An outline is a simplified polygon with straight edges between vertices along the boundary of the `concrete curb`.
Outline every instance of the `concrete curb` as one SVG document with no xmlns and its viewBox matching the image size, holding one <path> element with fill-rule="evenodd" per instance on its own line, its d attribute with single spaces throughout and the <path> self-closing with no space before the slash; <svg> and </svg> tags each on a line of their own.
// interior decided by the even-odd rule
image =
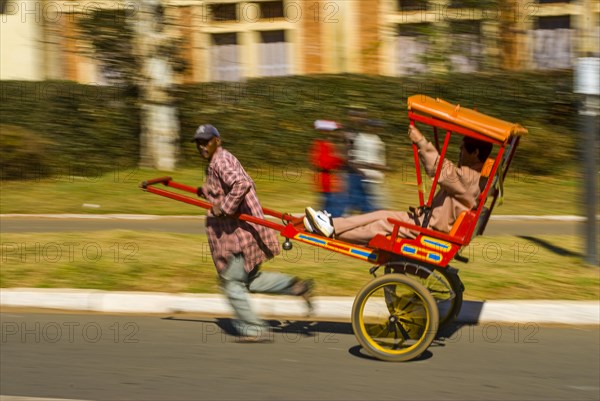
<svg viewBox="0 0 600 401">
<path fill-rule="evenodd" d="M 159 313 L 163 314 L 180 313 L 201 313 L 225 315 L 231 315 L 232 311 L 227 301 L 221 294 L 179 294 L 136 292 L 114 292 L 95 290 L 57 289 L 37 289 L 17 288 L 0 290 L 0 307 L 43 308 L 78 311 L 110 313 Z M 458 320 L 465 323 L 499 322 L 504 323 L 539 323 L 600 325 L 600 301 L 503 300 L 481 302 L 465 301 Z M 251 295 L 251 303 L 261 316 L 295 318 L 305 318 L 307 312 L 306 305 L 295 297 Z M 311 317 L 324 319 L 329 318 L 350 320 L 354 297 L 315 297 L 314 302 L 315 309 Z"/>
</svg>

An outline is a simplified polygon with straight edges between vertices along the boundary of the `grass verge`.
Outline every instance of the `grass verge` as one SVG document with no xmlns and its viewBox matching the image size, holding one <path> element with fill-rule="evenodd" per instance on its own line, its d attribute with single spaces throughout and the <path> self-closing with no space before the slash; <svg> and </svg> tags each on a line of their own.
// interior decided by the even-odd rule
<svg viewBox="0 0 600 401">
<path fill-rule="evenodd" d="M 36 179 L 25 181 L 0 181 L 0 213 L 13 213 L 33 214 L 38 213 L 117 213 L 179 215 L 205 213 L 198 208 L 141 191 L 138 186 L 141 181 L 170 174 L 176 181 L 192 186 L 200 186 L 203 180 L 202 168 L 185 168 L 169 173 L 148 169 L 131 168 L 96 174 L 92 171 L 78 177 L 67 171 L 50 179 Z M 557 177 L 530 176 L 514 171 L 509 174 L 505 182 L 505 192 L 504 203 L 495 209 L 494 214 L 524 214 L 537 215 L 560 214 L 582 214 L 578 200 L 581 182 L 574 174 Z M 264 207 L 287 212 L 302 212 L 306 206 L 318 206 L 318 197 L 315 191 L 313 172 L 307 168 L 277 168 L 264 166 L 254 168 L 249 166 L 248 171 L 255 181 L 260 199 Z M 405 210 L 418 204 L 418 199 L 413 166 L 389 174 L 382 189 L 386 199 L 386 209 Z M 547 199 L 552 201 L 541 203 L 539 199 Z"/>
<path fill-rule="evenodd" d="M 219 292 L 216 276 L 205 235 L 196 235 L 115 230 L 80 233 L 2 234 L 0 281 L 0 287 L 61 288 L 82 288 L 107 290 L 212 293 Z M 462 253 L 470 258 L 468 265 L 454 262 L 466 287 L 465 299 L 478 300 L 503 299 L 548 299 L 597 300 L 600 296 L 600 269 L 586 266 L 581 261 L 582 245 L 576 237 L 546 235 L 527 239 L 512 236 L 478 237 Z M 368 264 L 348 257 L 296 242 L 293 249 L 264 264 L 262 268 L 317 279 L 317 296 L 354 296 L 360 288 L 369 281 Z"/>
</svg>

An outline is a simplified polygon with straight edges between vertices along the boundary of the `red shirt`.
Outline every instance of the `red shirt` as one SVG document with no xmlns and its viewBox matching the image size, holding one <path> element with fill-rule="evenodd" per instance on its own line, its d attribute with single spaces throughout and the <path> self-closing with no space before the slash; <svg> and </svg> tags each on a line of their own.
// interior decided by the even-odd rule
<svg viewBox="0 0 600 401">
<path fill-rule="evenodd" d="M 258 265 L 280 253 L 280 244 L 273 230 L 263 226 L 240 220 L 234 217 L 215 217 L 209 209 L 206 220 L 207 236 L 214 263 L 219 272 L 225 269 L 231 256 L 242 253 L 245 259 L 245 269 L 248 273 Z M 210 203 L 219 203 L 223 211 L 229 216 L 237 214 L 246 214 L 261 218 L 265 218 L 256 193 L 254 182 L 244 169 L 238 159 L 225 149 L 217 148 L 207 168 L 206 181 L 202 188 L 204 194 Z"/>
<path fill-rule="evenodd" d="M 338 156 L 334 143 L 322 140 L 315 140 L 311 150 L 311 162 L 317 171 L 316 181 L 320 192 L 339 192 L 340 190 L 334 170 L 339 169 L 344 163 L 344 159 Z"/>
</svg>

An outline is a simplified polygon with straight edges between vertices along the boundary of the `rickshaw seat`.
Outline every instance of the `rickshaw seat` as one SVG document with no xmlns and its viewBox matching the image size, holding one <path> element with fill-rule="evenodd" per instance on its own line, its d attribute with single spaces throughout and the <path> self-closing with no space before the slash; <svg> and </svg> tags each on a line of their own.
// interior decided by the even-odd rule
<svg viewBox="0 0 600 401">
<path fill-rule="evenodd" d="M 449 233 L 450 236 L 461 236 L 462 233 L 468 232 L 468 228 L 475 218 L 476 210 L 466 210 L 461 212 L 455 221 Z M 488 158 L 484 163 L 480 175 L 479 187 L 482 192 L 490 176 L 495 160 L 494 158 Z M 473 235 L 480 235 L 479 231 L 482 223 L 490 209 L 484 206 L 482 210 L 481 214 L 477 220 L 475 230 L 473 231 Z M 480 193 L 478 200 L 478 204 L 486 201 L 482 197 L 483 193 Z M 462 227 L 463 220 L 466 220 L 467 227 Z"/>
<path fill-rule="evenodd" d="M 488 158 L 484 163 L 484 164 L 481 171 L 480 176 L 482 179 L 486 179 L 490 176 L 495 160 L 494 158 Z"/>
<path fill-rule="evenodd" d="M 466 211 L 461 212 L 454 223 L 450 232 L 449 233 L 450 236 L 456 236 L 457 233 L 467 213 L 471 213 L 474 211 L 468 211 L 464 210 Z"/>
<path fill-rule="evenodd" d="M 480 215 L 476 222 L 476 210 L 466 210 L 460 213 L 448 234 L 451 237 L 453 237 L 466 244 L 468 244 L 473 236 L 480 235 L 482 234 L 481 230 L 483 221 L 485 221 L 486 217 L 489 212 L 488 208 L 484 206 Z M 480 174 L 480 181 L 479 185 L 482 192 L 490 176 L 495 160 L 496 159 L 490 157 L 485 161 Z M 473 234 L 470 238 L 466 238 L 472 224 L 476 224 Z M 478 204 L 486 201 L 482 197 L 483 193 L 481 193 L 478 198 Z"/>
<path fill-rule="evenodd" d="M 455 237 L 464 238 L 468 232 L 470 225 L 474 222 L 476 215 L 476 210 L 470 210 L 461 212 L 454 223 L 449 235 Z M 475 236 L 483 234 L 481 233 L 483 221 L 485 221 L 490 210 L 486 207 L 483 207 L 481 213 L 477 219 L 475 227 L 472 236 L 468 239 L 467 243 Z"/>
<path fill-rule="evenodd" d="M 484 222 L 489 211 L 487 207 L 483 207 L 480 217 L 476 219 L 476 210 L 469 210 L 461 212 L 454 223 L 450 232 L 446 233 L 418 226 L 408 223 L 389 218 L 388 221 L 400 227 L 404 227 L 417 232 L 421 235 L 429 236 L 438 239 L 452 242 L 462 246 L 468 245 L 473 237 L 482 234 L 481 229 Z M 385 236 L 379 233 L 370 241 L 369 246 L 377 248 L 386 248 L 385 244 L 391 244 L 393 234 Z M 473 224 L 476 225 L 470 237 L 467 237 Z M 406 239 L 403 237 L 397 236 L 396 243 Z"/>
<path fill-rule="evenodd" d="M 469 243 L 473 236 L 482 235 L 481 231 L 483 223 L 487 218 L 486 216 L 489 214 L 489 208 L 484 206 L 476 222 L 474 222 L 476 215 L 476 210 L 466 210 L 460 213 L 448 234 L 453 237 L 458 237 L 464 240 L 471 224 L 475 224 L 475 228 L 471 237 L 467 239 L 465 245 Z M 487 200 L 483 198 L 483 190 L 490 178 L 490 176 L 495 160 L 494 158 L 488 158 L 484 163 L 481 171 L 479 184 L 481 192 L 478 198 L 478 205 Z"/>
<path fill-rule="evenodd" d="M 394 230 L 394 234 L 388 235 L 377 235 L 369 241 L 369 246 L 376 247 L 385 247 L 386 242 L 391 243 L 393 237 L 399 227 L 404 227 L 412 231 L 416 231 L 421 235 L 431 236 L 438 239 L 452 242 L 464 246 L 468 245 L 473 237 L 479 235 L 483 234 L 483 226 L 490 211 L 485 205 L 477 217 L 477 206 L 473 209 L 461 212 L 454 222 L 450 231 L 446 233 L 389 218 L 388 221 L 396 226 Z M 484 163 L 480 175 L 480 180 L 479 185 L 482 192 L 479 196 L 477 201 L 478 205 L 487 200 L 483 198 L 483 190 L 490 176 L 495 160 L 494 158 L 488 158 Z M 402 241 L 404 237 L 397 236 L 395 242 Z M 470 231 L 474 224 L 474 229 Z"/>
</svg>

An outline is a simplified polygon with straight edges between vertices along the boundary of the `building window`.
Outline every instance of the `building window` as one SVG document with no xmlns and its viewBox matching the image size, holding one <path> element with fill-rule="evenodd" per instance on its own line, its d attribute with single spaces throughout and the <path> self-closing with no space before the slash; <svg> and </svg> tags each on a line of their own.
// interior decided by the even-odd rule
<svg viewBox="0 0 600 401">
<path fill-rule="evenodd" d="M 6 14 L 6 8 L 8 1 L 9 0 L 0 0 L 0 14 Z"/>
<path fill-rule="evenodd" d="M 566 15 L 564 16 L 557 16 L 539 17 L 535 24 L 535 28 L 530 34 L 533 51 L 533 60 L 534 68 L 541 69 L 555 69 L 572 68 L 573 55 L 572 42 L 574 34 L 570 26 L 570 16 Z"/>
<path fill-rule="evenodd" d="M 237 20 L 237 3 L 224 3 L 220 4 L 213 4 L 209 5 L 211 20 L 216 22 L 235 21 Z"/>
<path fill-rule="evenodd" d="M 535 25 L 535 29 L 545 30 L 562 29 L 570 29 L 570 16 L 566 15 L 561 16 L 557 16 L 539 17 L 536 21 Z"/>
<path fill-rule="evenodd" d="M 282 30 L 277 30 L 273 31 L 264 31 L 260 32 L 261 42 L 259 45 L 259 72 L 261 76 L 281 76 L 289 74 L 289 68 L 287 59 L 288 51 L 288 44 L 285 40 L 285 32 Z"/>
<path fill-rule="evenodd" d="M 397 4 L 398 6 L 398 11 L 408 11 L 423 10 L 427 10 L 428 5 L 428 1 L 426 0 L 398 0 Z"/>
<path fill-rule="evenodd" d="M 482 60 L 483 52 L 481 29 L 481 21 L 458 21 L 450 23 L 450 60 L 453 71 L 462 72 L 471 72 L 478 71 Z"/>
<path fill-rule="evenodd" d="M 448 6 L 451 8 L 457 8 L 480 9 L 494 9 L 498 7 L 497 3 L 495 3 L 495 0 L 450 0 Z"/>
<path fill-rule="evenodd" d="M 284 10 L 283 1 L 267 1 L 259 3 L 260 9 L 260 13 L 261 19 L 267 19 L 284 18 Z"/>
<path fill-rule="evenodd" d="M 400 76 L 427 72 L 428 68 L 424 60 L 429 46 L 429 37 L 425 32 L 429 24 L 401 24 L 398 29 L 398 34 L 396 38 L 396 74 Z"/>
<path fill-rule="evenodd" d="M 239 48 L 236 33 L 225 33 L 221 34 L 212 34 L 211 61 L 211 81 L 239 81 L 242 77 L 241 64 L 239 58 Z"/>
</svg>

